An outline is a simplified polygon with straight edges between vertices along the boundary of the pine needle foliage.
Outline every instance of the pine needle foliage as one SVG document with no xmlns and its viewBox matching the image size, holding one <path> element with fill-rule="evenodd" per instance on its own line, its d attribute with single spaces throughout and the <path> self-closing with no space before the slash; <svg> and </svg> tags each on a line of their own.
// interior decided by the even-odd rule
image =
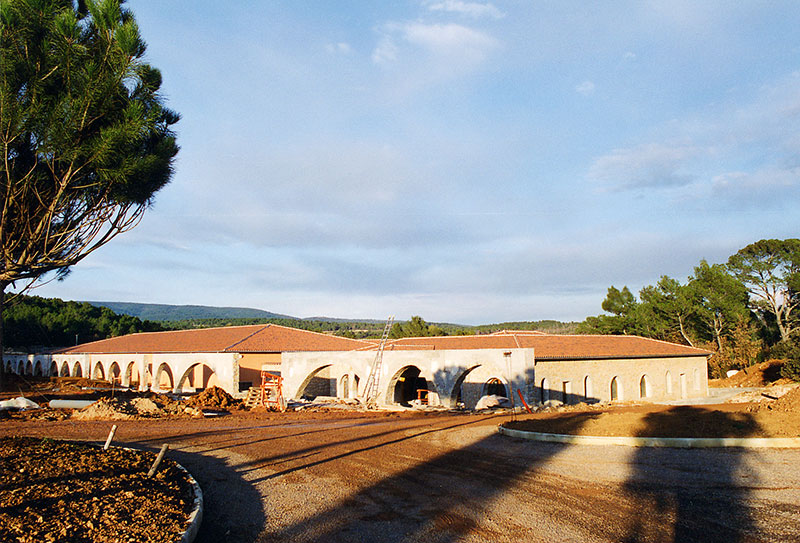
<svg viewBox="0 0 800 543">
<path fill-rule="evenodd" d="M 63 277 L 71 266 L 119 234 L 135 226 L 159 189 L 169 182 L 178 148 L 172 127 L 180 117 L 165 106 L 159 92 L 162 80 L 160 72 L 143 60 L 146 48 L 132 14 L 124 6 L 122 0 L 0 0 L 0 144 L 3 154 L 0 172 L 0 313 L 5 287 L 18 281 L 29 284 L 49 272 Z"/>
<path fill-rule="evenodd" d="M 0 144 L 3 148 L 3 163 L 0 167 L 2 200 L 0 281 L 8 282 L 38 277 L 49 271 L 65 272 L 67 268 L 121 232 L 136 225 L 155 192 L 168 183 L 172 173 L 172 161 L 178 150 L 171 126 L 179 116 L 163 106 L 159 93 L 161 73 L 142 60 L 146 48 L 132 15 L 116 0 L 85 1 L 75 5 L 69 0 L 0 0 Z"/>
</svg>

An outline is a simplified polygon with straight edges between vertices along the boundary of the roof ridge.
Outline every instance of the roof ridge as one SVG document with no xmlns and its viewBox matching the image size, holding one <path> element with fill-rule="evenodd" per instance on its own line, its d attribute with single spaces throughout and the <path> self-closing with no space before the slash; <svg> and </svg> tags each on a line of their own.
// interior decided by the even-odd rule
<svg viewBox="0 0 800 543">
<path fill-rule="evenodd" d="M 235 346 L 243 342 L 257 334 L 261 332 L 265 329 L 271 325 L 268 323 L 266 325 L 262 325 L 261 327 L 245 337 L 240 339 L 232 344 L 223 348 L 222 351 L 227 351 L 231 349 Z"/>
<path fill-rule="evenodd" d="M 204 328 L 191 328 L 175 330 L 145 331 L 126 334 L 123 336 L 135 336 L 148 335 L 172 333 L 176 334 L 201 331 L 218 330 L 227 330 L 243 328 L 248 328 L 258 326 L 265 326 L 265 324 L 252 324 L 248 325 L 219 326 Z M 112 337 L 99 340 L 93 342 L 102 341 L 106 339 L 114 339 Z M 122 336 L 114 336 L 117 337 L 124 337 Z"/>
<path fill-rule="evenodd" d="M 275 324 L 271 324 L 271 326 L 289 329 L 297 331 L 301 331 L 326 337 L 335 337 L 341 339 L 363 343 L 368 343 L 362 339 L 349 338 L 342 336 L 336 336 L 335 334 L 331 334 L 298 328 L 294 328 L 286 326 Z"/>
</svg>

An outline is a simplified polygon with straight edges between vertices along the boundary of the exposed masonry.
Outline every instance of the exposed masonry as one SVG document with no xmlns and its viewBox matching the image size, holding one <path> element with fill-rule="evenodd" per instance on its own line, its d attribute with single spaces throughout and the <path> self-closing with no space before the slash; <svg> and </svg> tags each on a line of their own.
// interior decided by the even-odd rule
<svg viewBox="0 0 800 543">
<path fill-rule="evenodd" d="M 513 397 L 518 404 L 520 395 L 531 405 L 555 399 L 566 403 L 633 400 L 650 401 L 707 396 L 707 351 L 642 338 L 597 336 L 552 336 L 528 332 L 502 332 L 495 335 L 429 338 L 406 338 L 392 342 L 384 353 L 378 402 L 382 405 L 407 404 L 419 398 L 430 405 L 474 407 L 480 397 L 489 393 Z M 239 397 L 250 387 L 258 385 L 259 356 L 263 355 L 271 371 L 279 371 L 284 379 L 284 394 L 291 398 L 320 396 L 354 397 L 362 394 L 375 353 L 375 343 L 349 340 L 281 327 L 243 327 L 239 330 L 212 329 L 193 333 L 198 346 L 206 347 L 221 335 L 232 338 L 223 353 L 188 349 L 185 335 L 166 333 L 127 336 L 71 348 L 67 351 L 33 355 L 7 353 L 3 358 L 6 371 L 26 375 L 87 377 L 135 387 L 139 390 L 188 392 L 216 385 Z M 142 345 L 144 341 L 152 352 L 113 352 L 115 347 Z M 189 352 L 175 352 L 175 337 L 181 341 L 180 347 Z M 248 351 L 236 352 L 236 345 L 249 345 Z M 165 353 L 156 351 L 163 344 Z M 334 350 L 321 350 L 332 345 Z"/>
</svg>

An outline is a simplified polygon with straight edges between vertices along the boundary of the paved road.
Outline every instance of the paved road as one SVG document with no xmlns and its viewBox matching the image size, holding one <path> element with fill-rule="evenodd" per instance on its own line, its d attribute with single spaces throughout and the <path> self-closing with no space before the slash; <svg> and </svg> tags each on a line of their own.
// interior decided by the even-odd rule
<svg viewBox="0 0 800 543">
<path fill-rule="evenodd" d="M 320 420 L 298 415 L 293 418 L 226 417 L 218 420 L 122 422 L 116 436 L 129 444 L 155 448 L 165 441 L 171 444 L 171 454 L 197 476 L 206 495 L 206 516 L 199 542 L 237 541 L 402 542 L 607 541 L 647 542 L 726 541 L 800 541 L 800 450 L 707 450 L 643 449 L 545 444 L 509 439 L 495 433 L 499 418 L 460 415 L 411 417 L 338 415 Z M 11 433 L 103 440 L 110 422 L 17 422 L 4 427 Z"/>
</svg>

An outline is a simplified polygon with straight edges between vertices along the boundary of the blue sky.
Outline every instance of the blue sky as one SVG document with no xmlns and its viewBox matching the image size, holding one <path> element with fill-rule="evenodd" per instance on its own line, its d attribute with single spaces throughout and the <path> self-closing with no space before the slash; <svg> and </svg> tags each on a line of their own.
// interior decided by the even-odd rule
<svg viewBox="0 0 800 543">
<path fill-rule="evenodd" d="M 658 1 L 612 2 L 417 0 L 395 2 L 130 0 L 154 66 L 162 70 L 164 98 L 183 117 L 177 128 L 181 149 L 172 183 L 159 193 L 140 226 L 80 262 L 66 280 L 41 286 L 35 294 L 72 299 L 255 307 L 290 315 L 371 318 L 423 316 L 427 320 L 475 324 L 514 320 L 579 320 L 598 312 L 609 285 L 639 289 L 666 274 L 685 281 L 702 258 L 717 263 L 757 239 L 798 237 L 800 212 L 800 4 L 793 1 L 748 2 Z"/>
</svg>

